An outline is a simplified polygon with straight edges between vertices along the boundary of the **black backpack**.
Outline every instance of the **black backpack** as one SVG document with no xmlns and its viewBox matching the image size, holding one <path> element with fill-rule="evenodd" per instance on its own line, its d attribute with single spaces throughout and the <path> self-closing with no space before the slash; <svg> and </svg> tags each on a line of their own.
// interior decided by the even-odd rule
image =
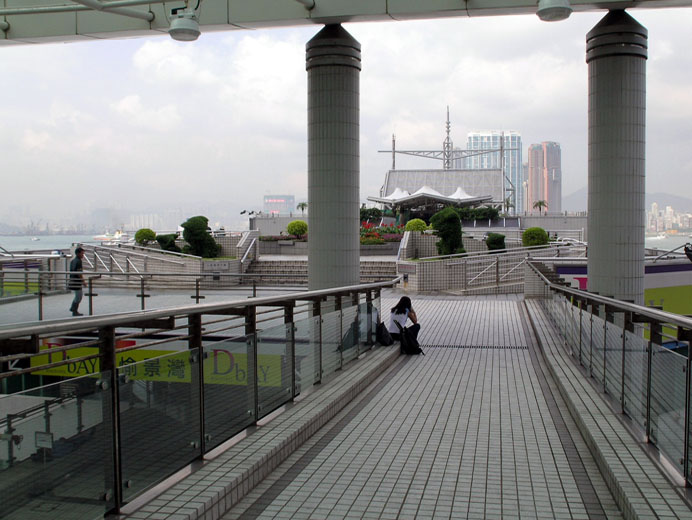
<svg viewBox="0 0 692 520">
<path fill-rule="evenodd" d="M 417 340 L 413 335 L 408 328 L 400 326 L 402 325 L 395 321 L 396 324 L 400 331 L 400 335 L 401 339 L 400 344 L 401 354 L 412 355 L 424 354 Z"/>
<path fill-rule="evenodd" d="M 378 322 L 376 329 L 376 340 L 380 345 L 385 346 L 389 346 L 393 344 L 393 340 L 387 328 L 383 322 Z"/>
</svg>

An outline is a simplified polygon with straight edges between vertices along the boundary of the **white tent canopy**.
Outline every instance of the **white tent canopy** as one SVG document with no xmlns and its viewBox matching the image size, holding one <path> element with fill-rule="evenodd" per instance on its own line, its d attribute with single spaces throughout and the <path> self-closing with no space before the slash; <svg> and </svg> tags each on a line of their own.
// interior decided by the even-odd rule
<svg viewBox="0 0 692 520">
<path fill-rule="evenodd" d="M 446 204 L 451 204 L 459 206 L 473 206 L 492 201 L 492 195 L 476 196 L 472 196 L 465 192 L 461 187 L 457 187 L 454 193 L 448 196 L 443 195 L 431 187 L 425 185 L 412 194 L 398 187 L 389 195 L 384 197 L 368 197 L 369 201 L 380 203 L 389 206 L 414 207 L 433 203 Z"/>
</svg>

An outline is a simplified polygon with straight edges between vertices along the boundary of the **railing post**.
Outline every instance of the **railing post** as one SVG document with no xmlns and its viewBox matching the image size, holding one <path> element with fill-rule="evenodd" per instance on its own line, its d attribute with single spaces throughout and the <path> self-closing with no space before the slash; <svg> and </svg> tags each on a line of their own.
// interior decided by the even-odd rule
<svg viewBox="0 0 692 520">
<path fill-rule="evenodd" d="M 38 294 L 37 292 L 38 314 L 38 320 L 41 321 L 43 320 L 43 293 L 39 286 Z"/>
<path fill-rule="evenodd" d="M 690 471 L 690 432 L 692 425 L 690 424 L 691 416 L 691 399 L 690 393 L 692 389 L 692 376 L 691 372 L 692 368 L 692 330 L 678 328 L 677 337 L 679 341 L 686 341 L 688 344 L 688 352 L 686 362 L 686 385 L 685 398 L 684 421 L 684 437 L 683 460 L 683 474 L 685 481 L 685 487 L 692 487 L 692 481 Z"/>
<path fill-rule="evenodd" d="M 590 341 L 589 364 L 589 376 L 593 378 L 593 317 L 598 315 L 598 304 L 594 303 L 590 303 L 591 308 L 590 317 Z"/>
<path fill-rule="evenodd" d="M 253 360 L 253 368 L 252 372 L 255 420 L 256 422 L 259 418 L 260 409 L 259 402 L 258 366 L 258 344 L 256 334 L 257 330 L 256 325 L 256 306 L 247 306 L 245 313 L 245 335 L 250 336 L 254 338 Z M 248 371 L 248 377 L 250 377 L 249 369 Z"/>
<path fill-rule="evenodd" d="M 354 325 L 353 322 L 350 326 L 354 332 L 354 342 L 356 343 L 356 347 L 357 355 L 360 355 L 360 346 L 361 342 L 360 333 L 360 305 L 359 307 L 360 299 L 360 292 L 356 292 L 351 294 L 352 305 L 356 306 L 356 320 Z"/>
<path fill-rule="evenodd" d="M 200 280 L 198 277 L 195 281 L 195 295 L 191 296 L 191 298 L 195 299 L 195 303 L 198 304 L 200 303 L 200 300 L 205 298 L 205 296 L 200 295 Z"/>
<path fill-rule="evenodd" d="M 646 400 L 646 434 L 647 442 L 651 444 L 652 440 L 655 436 L 655 432 L 653 429 L 651 408 L 652 386 L 652 364 L 654 344 L 660 344 L 662 341 L 662 325 L 658 322 L 650 322 L 650 339 L 648 343 L 647 354 L 647 377 Z"/>
<path fill-rule="evenodd" d="M 607 359 L 608 339 L 607 335 L 608 323 L 609 316 L 614 323 L 614 313 L 612 308 L 605 306 L 604 309 L 604 318 L 603 341 L 603 389 L 604 393 L 608 393 L 607 384 Z"/>
<path fill-rule="evenodd" d="M 188 347 L 193 362 L 197 357 L 198 363 L 198 368 L 197 372 L 191 370 L 191 385 L 197 384 L 198 388 L 198 398 L 199 414 L 198 414 L 200 433 L 200 455 L 202 458 L 206 450 L 205 409 L 204 390 L 204 355 L 202 347 L 202 318 L 201 314 L 190 314 L 188 317 L 188 335 L 189 333 Z"/>
<path fill-rule="evenodd" d="M 89 276 L 88 281 L 88 296 L 89 316 L 93 316 L 93 296 L 97 296 L 93 291 L 93 278 Z"/>
<path fill-rule="evenodd" d="M 316 320 L 318 327 L 317 333 L 318 337 L 318 349 L 316 359 L 316 364 L 317 374 L 316 383 L 321 383 L 322 379 L 323 372 L 322 353 L 322 326 L 321 305 L 321 301 L 318 299 L 312 301 L 312 316 L 319 318 Z"/>
<path fill-rule="evenodd" d="M 467 260 L 463 258 L 462 263 L 462 287 L 464 291 L 466 290 L 468 286 L 467 275 Z"/>
<path fill-rule="evenodd" d="M 149 297 L 151 295 L 146 294 L 145 291 L 145 282 L 144 277 L 140 277 L 140 293 L 135 296 L 140 297 L 141 301 L 141 310 L 144 311 L 145 309 L 145 298 Z"/>
<path fill-rule="evenodd" d="M 293 309 L 294 302 L 290 302 L 284 305 L 284 324 L 289 325 L 289 336 L 287 339 L 287 355 L 289 362 L 291 377 L 291 398 L 293 399 L 298 395 L 296 383 L 295 343 L 295 333 L 296 327 L 294 321 L 294 307 Z"/>
<path fill-rule="evenodd" d="M 24 260 L 23 262 L 24 270 L 24 278 L 25 294 L 29 294 L 30 290 L 29 289 L 29 275 L 28 264 L 28 260 Z"/>
<path fill-rule="evenodd" d="M 625 312 L 624 315 L 623 329 L 622 333 L 623 337 L 622 342 L 622 359 L 621 366 L 622 364 L 621 385 L 621 413 L 625 414 L 625 406 L 626 402 L 625 397 L 626 358 L 627 332 L 633 333 L 634 329 L 632 317 L 632 312 Z"/>
<path fill-rule="evenodd" d="M 109 397 L 103 401 L 103 410 L 104 424 L 110 424 L 112 468 L 110 472 L 104 465 L 106 483 L 112 484 L 112 495 L 116 514 L 122 504 L 122 481 L 120 449 L 120 437 L 119 418 L 120 414 L 119 391 L 119 386 L 115 348 L 115 332 L 113 326 L 108 326 L 99 329 L 100 370 L 102 374 L 101 383 L 102 388 L 107 392 Z M 110 499 L 108 488 L 103 495 L 106 501 Z M 104 371 L 110 372 L 110 376 L 106 378 L 102 377 Z M 105 432 L 108 434 L 108 427 Z"/>
<path fill-rule="evenodd" d="M 343 318 L 342 299 L 342 295 L 335 295 L 335 311 L 339 311 L 341 315 L 339 322 L 339 358 L 340 360 L 339 365 L 339 369 L 343 369 Z"/>
<path fill-rule="evenodd" d="M 583 305 L 584 301 L 580 299 L 578 303 L 579 307 L 579 362 L 580 366 L 583 366 L 582 355 L 582 344 L 583 324 L 582 320 L 583 316 Z"/>
<path fill-rule="evenodd" d="M 367 289 L 366 294 L 366 304 L 367 314 L 366 318 L 367 322 L 366 326 L 367 340 L 367 345 L 372 347 L 373 343 L 372 336 L 372 328 L 373 304 L 372 291 Z"/>
<path fill-rule="evenodd" d="M 500 281 L 500 261 L 498 256 L 495 261 L 495 276 L 496 288 L 499 287 Z"/>
</svg>

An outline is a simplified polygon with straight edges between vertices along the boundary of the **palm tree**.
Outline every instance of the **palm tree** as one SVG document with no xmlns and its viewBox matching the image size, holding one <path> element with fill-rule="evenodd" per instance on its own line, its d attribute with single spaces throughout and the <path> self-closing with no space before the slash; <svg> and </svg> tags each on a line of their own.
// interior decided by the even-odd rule
<svg viewBox="0 0 692 520">
<path fill-rule="evenodd" d="M 504 202 L 505 210 L 506 213 L 509 214 L 511 209 L 512 209 L 516 206 L 512 203 L 512 201 L 511 197 L 507 197 Z"/>
<path fill-rule="evenodd" d="M 301 210 L 301 213 L 304 215 L 305 208 L 306 210 L 308 206 L 307 202 L 301 202 L 297 204 L 297 209 Z"/>
<path fill-rule="evenodd" d="M 539 209 L 539 215 L 541 215 L 544 208 L 547 210 L 548 206 L 547 202 L 544 200 L 539 200 L 535 202 L 534 201 L 533 208 L 535 209 Z"/>
</svg>

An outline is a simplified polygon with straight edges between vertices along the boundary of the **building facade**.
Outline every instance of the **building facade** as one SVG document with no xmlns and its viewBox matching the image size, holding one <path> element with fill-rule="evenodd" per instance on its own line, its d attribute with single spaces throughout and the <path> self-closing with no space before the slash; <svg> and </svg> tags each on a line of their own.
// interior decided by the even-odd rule
<svg viewBox="0 0 692 520">
<path fill-rule="evenodd" d="M 295 197 L 292 195 L 265 195 L 263 203 L 263 212 L 270 215 L 289 215 L 296 211 Z"/>
<path fill-rule="evenodd" d="M 466 169 L 503 169 L 501 149 L 504 149 L 505 194 L 502 201 L 509 198 L 512 206 L 510 213 L 519 210 L 525 206 L 522 185 L 524 180 L 522 166 L 522 146 L 521 133 L 514 131 L 474 131 L 467 134 L 467 153 L 472 154 L 476 151 L 489 150 L 497 150 L 493 152 L 474 154 L 458 162 L 464 162 L 459 167 Z"/>
<path fill-rule="evenodd" d="M 547 211 L 551 213 L 558 213 L 562 212 L 561 205 L 562 194 L 561 183 L 562 178 L 561 163 L 561 151 L 560 144 L 555 142 L 544 142 L 539 144 L 532 144 L 528 150 L 528 174 L 526 210 L 530 212 L 539 211 L 533 207 L 537 201 L 545 201 L 547 205 Z"/>
</svg>

